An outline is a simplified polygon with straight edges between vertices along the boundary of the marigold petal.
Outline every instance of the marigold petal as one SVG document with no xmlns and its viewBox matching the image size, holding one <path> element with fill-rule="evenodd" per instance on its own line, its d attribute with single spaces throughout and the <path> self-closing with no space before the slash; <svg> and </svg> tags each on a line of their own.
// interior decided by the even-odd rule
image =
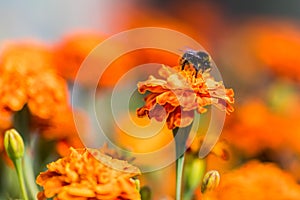
<svg viewBox="0 0 300 200">
<path fill-rule="evenodd" d="M 191 124 L 193 120 L 194 116 L 194 111 L 183 111 L 179 108 L 181 107 L 177 107 L 175 111 L 169 114 L 167 121 L 168 128 L 170 129 L 174 129 L 176 127 L 185 127 Z"/>
<path fill-rule="evenodd" d="M 148 115 L 150 119 L 154 118 L 155 119 L 159 122 L 162 122 L 166 116 L 167 114 L 163 106 L 162 106 L 158 104 L 157 104 L 150 110 Z"/>
<path fill-rule="evenodd" d="M 65 187 L 64 188 L 65 191 L 70 195 L 81 197 L 86 197 L 88 198 L 95 197 L 95 192 L 91 189 L 84 187 L 81 186 L 77 184 L 73 184 L 73 185 Z"/>
<path fill-rule="evenodd" d="M 157 79 L 155 77 L 151 76 L 150 75 L 148 81 L 140 82 L 137 84 L 138 90 L 141 94 L 143 94 L 147 91 L 150 91 L 154 93 L 159 93 L 165 90 L 166 89 L 162 87 L 165 86 L 167 82 L 163 80 Z"/>
<path fill-rule="evenodd" d="M 167 103 L 172 104 L 170 105 L 177 107 L 175 106 L 179 106 L 179 102 L 177 96 L 173 93 L 175 92 L 169 91 L 165 92 L 164 92 L 156 96 L 156 102 L 161 105 L 165 105 Z"/>
<path fill-rule="evenodd" d="M 159 70 L 158 72 L 160 76 L 166 79 L 171 75 L 177 72 L 176 71 L 176 70 L 172 68 L 165 65 L 162 65 L 162 66 Z"/>
</svg>

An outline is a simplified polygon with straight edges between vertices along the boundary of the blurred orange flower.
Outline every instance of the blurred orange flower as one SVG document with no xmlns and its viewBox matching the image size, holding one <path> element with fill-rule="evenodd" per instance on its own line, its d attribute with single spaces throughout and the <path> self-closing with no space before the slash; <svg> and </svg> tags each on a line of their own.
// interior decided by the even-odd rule
<svg viewBox="0 0 300 200">
<path fill-rule="evenodd" d="M 284 135 L 281 130 L 282 130 L 282 123 L 281 118 L 277 116 L 272 114 L 264 104 L 259 100 L 252 100 L 243 106 L 239 107 L 234 115 L 230 116 L 226 124 L 222 135 L 230 144 L 234 146 L 247 155 L 252 156 L 258 154 L 264 150 L 269 148 L 274 149 L 278 148 L 283 143 L 283 139 Z"/>
<path fill-rule="evenodd" d="M 2 133 L 2 131 L 7 129 L 11 127 L 12 123 L 12 112 L 2 108 L 2 110 L 0 107 L 0 133 Z"/>
<path fill-rule="evenodd" d="M 5 130 L 9 129 L 12 125 L 12 114 L 11 112 L 4 109 L 1 110 L 1 107 L 0 110 L 0 154 L 4 149 L 3 143 L 4 135 Z"/>
<path fill-rule="evenodd" d="M 86 149 L 76 150 L 72 148 L 70 155 L 60 159 L 47 165 L 48 169 L 46 172 L 41 172 L 35 181 L 45 189 L 38 194 L 38 199 L 44 199 L 53 197 L 58 200 L 61 199 L 87 199 L 108 199 L 115 200 L 119 199 L 126 200 L 134 200 L 141 199 L 140 195 L 133 177 L 134 177 L 140 174 L 139 169 L 129 164 L 125 161 L 114 159 L 106 155 L 95 149 Z"/>
<path fill-rule="evenodd" d="M 105 39 L 103 35 L 93 32 L 80 32 L 69 35 L 64 38 L 56 45 L 55 50 L 55 57 L 57 70 L 61 76 L 71 80 L 75 79 L 77 71 L 78 71 L 81 65 L 84 60 L 93 49 Z"/>
<path fill-rule="evenodd" d="M 268 67 L 275 71 L 279 76 L 287 76 L 300 81 L 300 68 L 298 67 L 300 63 L 300 59 L 298 53 L 300 50 L 300 27 L 296 24 L 289 21 L 277 20 L 276 21 L 272 20 L 259 20 L 252 22 L 250 30 L 251 35 L 250 37 L 251 45 L 253 49 L 255 55 L 263 65 Z"/>
<path fill-rule="evenodd" d="M 94 32 L 89 32 L 85 31 L 66 36 L 61 42 L 56 45 L 55 52 L 55 58 L 57 65 L 57 69 L 60 74 L 67 79 L 74 80 L 83 62 L 97 45 L 101 44 L 106 38 L 106 36 L 102 34 Z M 114 85 L 123 74 L 129 69 L 135 65 L 137 58 L 142 55 L 134 53 L 134 56 L 125 54 L 121 56 L 115 60 L 108 66 L 104 66 L 97 64 L 96 69 L 101 68 L 105 68 L 105 70 L 101 76 L 99 84 L 102 86 L 110 86 Z M 111 49 L 106 49 L 106 51 L 101 53 L 97 58 L 97 62 L 101 63 L 103 58 L 105 60 L 116 47 L 112 47 Z M 89 74 L 86 74 L 87 80 L 78 80 L 83 84 L 90 84 Z M 91 67 L 91 69 L 88 73 L 94 73 L 95 67 Z"/>
<path fill-rule="evenodd" d="M 222 134 L 222 138 L 226 139 L 231 146 L 233 150 L 234 157 L 240 156 L 244 159 L 248 159 L 254 157 L 258 157 L 264 160 L 270 160 L 278 163 L 282 168 L 291 173 L 300 181 L 300 175 L 299 171 L 300 161 L 299 157 L 300 153 L 299 141 L 300 137 L 300 128 L 298 124 L 300 118 L 299 109 L 296 105 L 299 101 L 299 97 L 297 94 L 287 98 L 280 92 L 279 92 L 283 105 L 277 103 L 276 107 L 271 107 L 261 100 L 255 99 L 250 99 L 245 104 L 240 106 L 235 114 L 230 116 L 226 122 Z M 242 161 L 240 157 L 236 162 Z"/>
<path fill-rule="evenodd" d="M 127 8 L 127 12 L 131 14 L 126 17 L 120 24 L 120 20 L 118 20 L 118 32 L 120 29 L 125 30 L 134 28 L 153 27 L 164 28 L 180 32 L 187 35 L 200 42 L 205 48 L 205 49 L 209 50 L 211 45 L 210 40 L 207 39 L 208 36 L 203 34 L 207 30 L 210 28 L 205 23 L 205 30 L 202 29 L 198 31 L 195 27 L 188 24 L 187 19 L 180 19 L 180 16 L 177 14 L 182 11 L 176 11 L 176 16 L 172 16 L 165 12 L 165 10 L 161 11 L 157 9 L 151 9 L 150 7 L 146 7 L 137 5 Z M 213 26 L 212 22 L 207 19 L 212 19 L 212 16 L 206 16 L 201 15 L 205 20 Z M 179 39 L 171 37 L 168 41 L 162 41 L 160 42 L 176 41 Z M 190 16 L 185 9 L 181 9 L 185 16 Z M 203 10 L 196 10 L 203 14 L 204 12 Z M 196 17 L 198 20 L 199 22 L 199 17 Z M 217 14 L 212 15 L 215 17 Z M 194 19 L 195 17 L 194 13 L 193 15 Z M 123 14 L 121 17 L 124 18 Z M 199 27 L 199 24 L 196 25 Z M 191 6 L 185 5 L 189 7 Z M 207 11 L 207 7 L 205 10 Z M 118 13 L 115 14 L 118 15 Z"/>
<path fill-rule="evenodd" d="M 7 46 L 1 56 L 0 67 L 0 109 L 15 112 L 20 110 L 27 104 L 32 115 L 44 119 L 48 119 L 58 114 L 61 109 L 67 106 L 68 99 L 67 98 L 67 86 L 65 81 L 55 73 L 52 53 L 46 46 L 30 43 L 21 43 L 19 44 L 11 44 Z"/>
<path fill-rule="evenodd" d="M 159 75 L 164 79 L 157 79 L 151 75 L 148 80 L 138 83 L 138 89 L 141 94 L 143 94 L 147 91 L 151 92 L 145 98 L 145 105 L 137 110 L 137 115 L 140 117 L 148 116 L 150 118 L 154 118 L 158 121 L 163 121 L 166 117 L 167 124 L 169 129 L 173 129 L 177 127 L 186 127 L 192 123 L 194 116 L 194 111 L 197 110 L 199 114 L 206 112 L 205 106 L 212 105 L 224 110 L 228 113 L 233 112 L 233 108 L 231 105 L 234 101 L 234 94 L 232 89 L 225 89 L 225 88 L 222 82 L 217 82 L 210 76 L 209 72 L 199 73 L 195 77 L 195 71 L 192 67 L 190 70 L 180 70 L 163 66 L 159 71 Z"/>
<path fill-rule="evenodd" d="M 277 113 L 271 110 L 262 100 L 253 99 L 240 107 L 235 114 L 229 117 L 222 135 L 227 141 L 241 152 L 247 156 L 252 156 L 257 155 L 265 150 L 271 150 L 292 149 L 292 150 L 300 153 L 300 148 L 295 139 L 299 137 L 299 128 L 297 124 L 300 118 L 299 109 L 295 107 L 291 111 L 285 110 L 285 113 Z"/>
<path fill-rule="evenodd" d="M 240 168 L 221 175 L 221 181 L 219 186 L 213 191 L 204 193 L 202 196 L 198 190 L 197 199 L 207 199 L 214 200 L 231 199 L 233 200 L 238 199 L 249 200 L 253 199 L 262 200 L 268 199 L 277 200 L 288 199 L 292 200 L 294 199 L 298 199 L 300 195 L 300 186 L 291 175 L 283 171 L 275 165 L 270 163 L 260 163 L 256 161 L 252 161 L 247 163 Z"/>
<path fill-rule="evenodd" d="M 8 43 L 5 47 L 1 55 L 0 66 L 0 127 L 0 131 L 13 126 L 13 117 L 16 112 L 20 111 L 27 105 L 29 112 L 29 126 L 31 130 L 38 130 L 45 138 L 50 140 L 55 139 L 65 143 L 68 148 L 71 145 L 75 147 L 82 147 L 82 145 L 76 131 L 72 116 L 72 111 L 69 106 L 67 84 L 65 80 L 56 73 L 52 50 L 43 44 L 33 43 L 21 43 Z M 58 150 L 62 154 L 65 150 Z"/>
</svg>

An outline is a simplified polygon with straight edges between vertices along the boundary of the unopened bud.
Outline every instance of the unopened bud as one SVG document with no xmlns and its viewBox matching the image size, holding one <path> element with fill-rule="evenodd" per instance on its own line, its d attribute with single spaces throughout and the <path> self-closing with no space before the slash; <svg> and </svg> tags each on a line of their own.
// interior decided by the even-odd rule
<svg viewBox="0 0 300 200">
<path fill-rule="evenodd" d="M 14 129 L 10 129 L 5 132 L 4 141 L 4 145 L 7 153 L 9 157 L 13 160 L 20 158 L 22 158 L 24 154 L 24 143 L 22 138 L 18 132 Z"/>
<path fill-rule="evenodd" d="M 136 188 L 139 192 L 140 190 L 140 183 L 139 179 L 135 178 L 134 180 L 133 178 L 134 184 L 135 182 Z"/>
<path fill-rule="evenodd" d="M 215 170 L 210 170 L 212 171 L 209 171 L 205 174 L 202 182 L 201 191 L 203 193 L 210 190 L 213 190 L 219 185 L 220 181 L 220 176 L 219 172 Z"/>
<path fill-rule="evenodd" d="M 152 194 L 150 188 L 146 186 L 142 187 L 140 191 L 141 197 L 142 200 L 151 200 L 152 198 Z"/>
</svg>

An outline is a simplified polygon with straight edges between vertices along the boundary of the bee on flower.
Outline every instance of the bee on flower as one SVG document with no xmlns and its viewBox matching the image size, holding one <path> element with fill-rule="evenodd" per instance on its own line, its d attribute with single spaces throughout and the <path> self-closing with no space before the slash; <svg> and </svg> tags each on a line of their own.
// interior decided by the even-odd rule
<svg viewBox="0 0 300 200">
<path fill-rule="evenodd" d="M 234 102 L 234 93 L 232 89 L 226 89 L 222 82 L 216 81 L 210 74 L 210 58 L 208 54 L 190 51 L 185 53 L 180 61 L 180 65 L 171 68 L 163 65 L 159 72 L 158 72 L 161 78 L 157 78 L 151 75 L 148 80 L 138 83 L 138 90 L 141 94 L 145 94 L 148 90 L 149 94 L 145 98 L 145 105 L 138 109 L 136 114 L 140 117 L 148 116 L 149 118 L 153 118 L 160 122 L 166 119 L 167 124 L 169 129 L 174 129 L 177 127 L 185 127 L 191 124 L 194 118 L 194 110 L 201 114 L 207 112 L 206 106 L 213 105 L 224 111 L 228 114 L 234 111 L 232 105 Z"/>
</svg>

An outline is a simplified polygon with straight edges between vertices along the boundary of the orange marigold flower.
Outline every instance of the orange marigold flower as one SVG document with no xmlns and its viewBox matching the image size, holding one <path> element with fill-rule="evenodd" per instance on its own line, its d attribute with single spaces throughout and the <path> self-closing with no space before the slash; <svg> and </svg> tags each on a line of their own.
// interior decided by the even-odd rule
<svg viewBox="0 0 300 200">
<path fill-rule="evenodd" d="M 258 155 L 266 150 L 277 151 L 277 155 L 281 154 L 283 149 L 296 152 L 300 152 L 299 144 L 297 138 L 299 138 L 299 130 L 298 122 L 300 118 L 299 111 L 295 102 L 299 102 L 299 97 L 294 96 L 291 100 L 287 101 L 287 105 L 292 105 L 291 108 L 284 110 L 284 112 L 276 112 L 270 108 L 267 104 L 260 100 L 256 99 L 251 99 L 241 106 L 239 108 L 235 114 L 229 117 L 224 129 L 222 136 L 232 145 L 240 151 L 237 152 L 245 154 L 243 156 L 252 157 Z M 254 112 L 255 114 L 248 115 Z"/>
<path fill-rule="evenodd" d="M 273 199 L 279 199 L 277 200 L 286 199 L 298 199 L 300 195 L 300 187 L 292 176 L 278 168 L 276 165 L 269 163 L 265 164 L 255 161 L 251 161 L 240 168 L 232 171 L 228 173 L 221 175 L 221 181 L 219 186 L 213 191 L 205 193 L 201 198 L 201 193 L 197 193 L 197 199 L 223 200 L 227 199 L 236 200 L 234 199 L 252 200 L 253 198 L 258 200 Z"/>
<path fill-rule="evenodd" d="M 63 40 L 58 43 L 55 48 L 55 54 L 56 66 L 59 73 L 64 77 L 71 80 L 75 80 L 77 73 L 84 61 L 94 49 L 103 42 L 106 38 L 106 35 L 94 32 L 83 31 L 73 34 L 69 35 L 63 38 Z M 158 57 L 165 60 L 170 59 L 170 54 L 164 54 L 169 56 L 164 59 L 160 56 L 162 54 L 161 51 L 155 51 L 151 49 L 141 49 L 130 52 L 118 57 L 111 63 L 107 66 L 99 66 L 105 69 L 99 81 L 99 85 L 106 87 L 112 86 L 130 69 L 138 65 L 145 63 L 154 62 L 150 57 Z M 81 77 L 78 81 L 82 84 L 88 85 L 93 84 L 90 79 L 90 74 L 94 73 L 93 70 L 99 70 L 92 67 L 89 71 L 85 76 L 86 78 Z M 115 51 L 114 47 L 106 49 L 105 53 L 104 53 L 102 58 L 97 56 L 97 60 L 96 61 L 101 62 L 101 60 L 110 57 L 110 54 Z M 94 63 L 95 61 L 89 60 L 89 63 Z M 114 74 L 113 76 L 110 74 Z"/>
<path fill-rule="evenodd" d="M 27 104 L 32 115 L 44 119 L 50 118 L 58 113 L 63 108 L 67 106 L 67 86 L 65 80 L 56 74 L 54 67 L 53 56 L 51 52 L 47 47 L 40 45 L 28 43 L 22 43 L 20 44 L 11 44 L 5 48 L 1 56 L 0 71 L 0 109 L 4 109 L 13 112 L 19 111 Z"/>
<path fill-rule="evenodd" d="M 256 21 L 252 24 L 248 24 L 248 27 L 250 27 L 249 34 L 249 39 L 251 42 L 250 46 L 253 48 L 254 54 L 263 65 L 272 69 L 277 75 L 282 76 L 287 76 L 294 79 L 298 81 L 300 80 L 300 70 L 298 66 L 300 62 L 300 57 L 299 59 L 298 53 L 300 49 L 300 31 L 298 23 L 292 23 L 289 21 L 269 20 L 265 20 L 261 19 Z"/>
<path fill-rule="evenodd" d="M 75 79 L 77 72 L 81 65 L 84 60 L 93 49 L 106 38 L 102 35 L 97 33 L 91 32 L 83 32 L 81 33 L 77 33 L 70 35 L 66 36 L 63 40 L 56 45 L 55 50 L 55 54 L 56 66 L 59 73 L 64 77 L 71 80 Z"/>
<path fill-rule="evenodd" d="M 195 70 L 191 68 L 183 70 L 174 69 L 163 65 L 158 74 L 164 79 L 158 79 L 151 75 L 148 80 L 138 83 L 138 91 L 143 94 L 149 91 L 150 93 L 145 98 L 145 105 L 137 110 L 137 115 L 140 117 L 148 116 L 150 118 L 154 118 L 158 121 L 166 119 L 169 130 L 178 127 L 185 127 L 191 124 L 194 118 L 194 112 L 196 109 L 198 113 L 202 113 L 206 112 L 205 106 L 213 105 L 229 113 L 233 112 L 233 108 L 231 105 L 234 101 L 234 93 L 232 89 L 225 89 L 223 83 L 215 81 L 213 77 L 211 77 L 208 71 L 201 73 L 199 72 L 195 77 Z"/>
<path fill-rule="evenodd" d="M 4 45 L 4 49 L 1 55 L 1 66 L 0 71 L 2 72 L 6 71 L 11 72 L 17 72 L 22 75 L 27 75 L 29 76 L 45 70 L 52 70 L 54 66 L 53 65 L 53 55 L 50 49 L 46 46 L 37 42 L 8 42 Z"/>
<path fill-rule="evenodd" d="M 139 169 L 131 165 L 125 161 L 114 159 L 106 155 L 95 149 L 86 149 L 76 150 L 71 147 L 71 154 L 47 165 L 48 171 L 40 173 L 35 181 L 45 189 L 38 194 L 39 200 L 53 197 L 58 200 L 77 199 L 90 200 L 94 199 L 121 200 L 136 200 L 141 199 L 139 192 L 133 179 L 136 176 L 140 174 Z"/>
</svg>

